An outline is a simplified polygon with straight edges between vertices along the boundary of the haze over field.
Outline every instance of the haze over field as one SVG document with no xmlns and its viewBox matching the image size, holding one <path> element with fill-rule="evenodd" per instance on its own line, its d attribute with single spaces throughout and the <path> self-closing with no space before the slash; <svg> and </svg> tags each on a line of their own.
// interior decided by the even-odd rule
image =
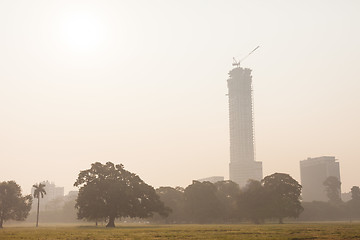
<svg viewBox="0 0 360 240">
<path fill-rule="evenodd" d="M 229 151 L 228 103 L 226 82 L 233 57 L 240 59 L 260 44 L 259 49 L 241 64 L 253 70 L 256 159 L 263 162 L 264 176 L 277 172 L 287 172 L 300 182 L 299 161 L 308 157 L 335 156 L 339 159 L 343 192 L 349 192 L 352 185 L 359 185 L 360 95 L 360 74 L 357 67 L 360 61 L 359 1 L 213 1 L 209 0 L 189 1 L 69 1 L 13 0 L 0 2 L 0 181 L 16 180 L 27 194 L 35 182 L 50 180 L 70 191 L 80 170 L 87 169 L 94 161 L 121 163 L 130 171 L 139 174 L 144 181 L 154 186 L 187 186 L 194 179 L 217 175 L 228 177 Z"/>
</svg>

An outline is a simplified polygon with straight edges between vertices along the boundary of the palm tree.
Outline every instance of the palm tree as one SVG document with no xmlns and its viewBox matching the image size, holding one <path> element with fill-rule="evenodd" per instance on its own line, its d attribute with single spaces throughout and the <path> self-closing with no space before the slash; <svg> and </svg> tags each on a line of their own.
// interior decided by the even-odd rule
<svg viewBox="0 0 360 240">
<path fill-rule="evenodd" d="M 34 184 L 33 187 L 35 188 L 34 193 L 34 198 L 37 198 L 38 199 L 37 212 L 37 218 L 36 227 L 38 227 L 39 215 L 40 198 L 40 195 L 42 199 L 46 193 L 45 187 L 46 185 L 42 183 L 38 183 L 40 184 Z"/>
</svg>

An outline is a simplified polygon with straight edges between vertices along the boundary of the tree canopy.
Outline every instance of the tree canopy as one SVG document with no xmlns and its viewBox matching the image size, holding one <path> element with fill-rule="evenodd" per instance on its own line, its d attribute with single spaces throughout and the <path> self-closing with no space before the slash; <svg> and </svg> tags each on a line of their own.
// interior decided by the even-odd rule
<svg viewBox="0 0 360 240">
<path fill-rule="evenodd" d="M 359 186 L 353 186 L 351 189 L 351 200 L 347 202 L 347 207 L 351 217 L 358 218 L 360 217 L 360 190 Z"/>
<path fill-rule="evenodd" d="M 46 193 L 45 187 L 46 185 L 42 183 L 38 183 L 40 184 L 35 184 L 33 185 L 34 191 L 34 198 L 41 198 L 39 197 L 43 198 Z"/>
<path fill-rule="evenodd" d="M 76 207 L 78 210 L 78 219 L 96 220 L 102 218 L 107 218 L 108 222 L 107 227 L 115 227 L 114 222 L 116 218 L 127 217 L 138 217 L 142 218 L 151 217 L 155 211 L 161 215 L 166 216 L 169 211 L 160 200 L 153 187 L 145 183 L 139 176 L 124 169 L 122 164 L 115 165 L 110 162 L 103 164 L 97 162 L 92 164 L 90 169 L 86 170 L 80 172 L 74 186 L 80 187 L 79 194 L 76 201 Z"/>
<path fill-rule="evenodd" d="M 274 217 L 279 219 L 279 223 L 282 223 L 284 217 L 298 217 L 303 210 L 303 207 L 301 206 L 300 197 L 302 186 L 294 179 L 288 174 L 282 173 L 274 173 L 274 174 L 267 176 L 261 181 L 265 189 L 267 197 L 267 202 L 268 200 L 272 208 L 269 208 L 269 217 Z"/>
<path fill-rule="evenodd" d="M 239 200 L 240 192 L 240 188 L 238 184 L 230 180 L 225 180 L 227 181 L 219 181 L 213 184 L 217 188 L 216 194 L 218 199 L 220 203 L 220 216 L 221 220 L 229 222 L 235 221 L 239 219 L 238 200 Z"/>
<path fill-rule="evenodd" d="M 3 228 L 3 223 L 9 220 L 14 220 L 18 221 L 25 220 L 28 215 L 31 208 L 32 200 L 31 195 L 22 196 L 21 189 L 19 185 L 14 181 L 8 181 L 6 182 L 0 182 L 0 228 Z"/>
<path fill-rule="evenodd" d="M 195 222 L 202 223 L 206 223 L 214 221 L 214 219 L 218 218 L 220 213 L 220 202 L 216 195 L 217 189 L 213 183 L 209 182 L 205 182 L 193 181 L 193 183 L 186 188 L 184 192 L 185 207 L 185 211 L 190 219 Z"/>
<path fill-rule="evenodd" d="M 264 222 L 268 215 L 268 209 L 269 205 L 267 201 L 268 201 L 265 190 L 260 181 L 253 180 L 249 180 L 247 184 L 240 194 L 238 204 L 240 211 L 241 216 L 246 219 L 247 219 L 256 224 L 259 224 Z"/>
<path fill-rule="evenodd" d="M 185 219 L 184 206 L 184 189 L 180 187 L 173 188 L 171 187 L 161 187 L 157 189 L 156 190 L 156 191 L 159 196 L 161 201 L 163 201 L 165 205 L 166 206 L 171 209 L 171 211 L 167 217 L 165 218 L 166 223 L 179 223 L 184 221 Z"/>
</svg>

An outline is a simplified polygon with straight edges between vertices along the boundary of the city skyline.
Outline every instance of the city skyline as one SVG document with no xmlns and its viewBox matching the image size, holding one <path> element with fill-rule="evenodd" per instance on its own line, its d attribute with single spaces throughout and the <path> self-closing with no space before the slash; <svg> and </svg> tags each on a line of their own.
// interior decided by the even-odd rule
<svg viewBox="0 0 360 240">
<path fill-rule="evenodd" d="M 35 1 L 14 0 L 0 2 L 0 133 L 0 146 L 1 180 L 15 180 L 27 193 L 33 184 L 47 179 L 65 187 L 65 193 L 74 189 L 73 184 L 79 172 L 90 167 L 95 161 L 121 163 L 130 171 L 136 173 L 146 182 L 154 186 L 187 186 L 192 180 L 212 176 L 224 176 L 228 180 L 229 143 L 228 103 L 226 81 L 233 57 L 240 59 L 260 44 L 260 49 L 243 63 L 242 67 L 253 69 L 254 87 L 254 115 L 256 160 L 263 162 L 263 177 L 276 172 L 288 173 L 300 183 L 299 161 L 308 157 L 335 156 L 341 161 L 342 190 L 347 193 L 353 185 L 358 185 L 359 152 L 357 144 L 360 134 L 360 113 L 357 109 L 360 104 L 360 75 L 357 69 L 360 53 L 360 34 L 358 28 L 360 3 L 356 1 L 277 1 L 266 2 L 258 0 L 249 2 L 237 1 L 127 1 Z"/>
</svg>

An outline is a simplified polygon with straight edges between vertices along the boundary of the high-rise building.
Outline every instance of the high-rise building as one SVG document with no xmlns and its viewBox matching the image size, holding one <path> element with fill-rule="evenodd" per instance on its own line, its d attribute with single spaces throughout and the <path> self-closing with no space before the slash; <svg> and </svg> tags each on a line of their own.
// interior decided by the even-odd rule
<svg viewBox="0 0 360 240">
<path fill-rule="evenodd" d="M 303 201 L 328 201 L 325 190 L 324 182 L 328 177 L 332 176 L 336 177 L 340 182 L 340 168 L 339 163 L 335 157 L 331 156 L 324 156 L 320 157 L 314 158 L 309 158 L 305 160 L 300 161 L 300 170 L 302 190 L 302 197 Z M 339 195 L 341 192 L 340 188 Z"/>
<path fill-rule="evenodd" d="M 238 183 L 241 187 L 245 186 L 249 179 L 261 180 L 263 176 L 262 171 L 262 162 L 255 161 L 254 144 L 253 108 L 252 87 L 252 82 L 251 69 L 237 66 L 229 72 L 229 78 L 227 81 L 228 87 L 230 131 L 230 166 L 229 164 L 230 180 Z"/>
</svg>

